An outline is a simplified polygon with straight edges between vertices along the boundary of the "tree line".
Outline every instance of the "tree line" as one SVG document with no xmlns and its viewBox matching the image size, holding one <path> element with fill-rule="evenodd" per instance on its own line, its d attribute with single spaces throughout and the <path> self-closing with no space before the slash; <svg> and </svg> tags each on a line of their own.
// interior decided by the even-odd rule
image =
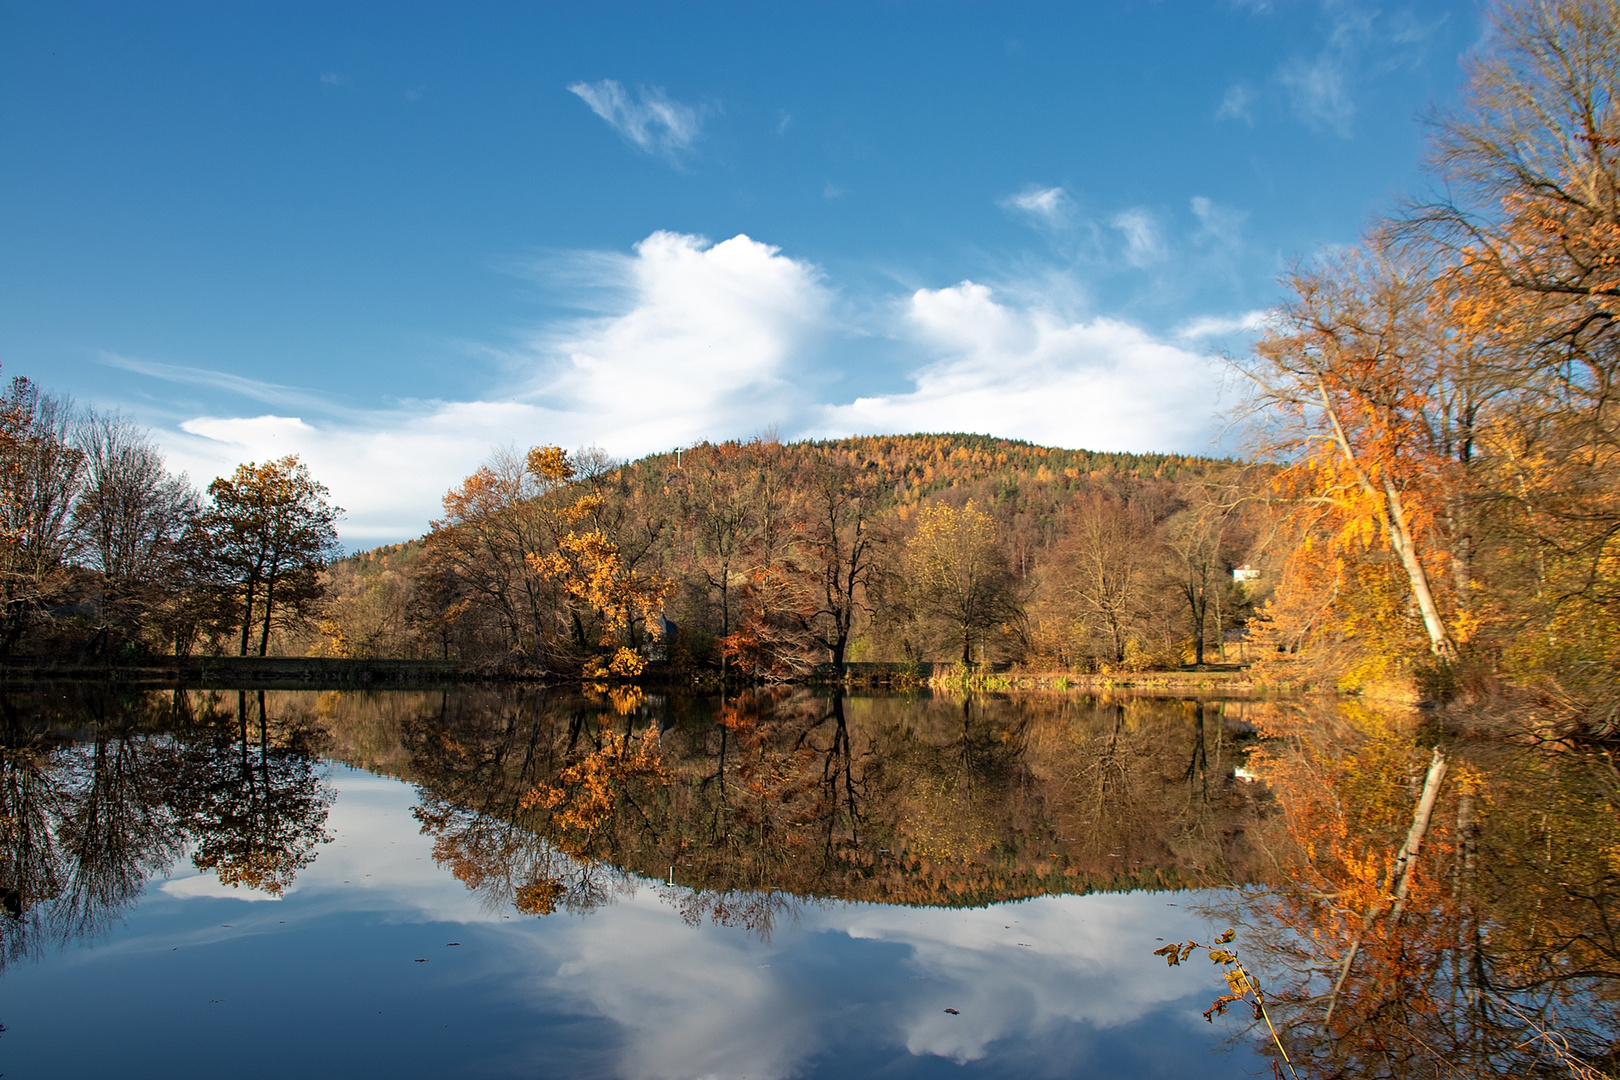
<svg viewBox="0 0 1620 1080">
<path fill-rule="evenodd" d="M 149 433 L 119 414 L 75 407 L 20 376 L 11 380 L 0 400 L 0 655 L 90 659 L 134 659 L 155 653 L 227 652 L 268 654 L 273 638 L 311 618 L 325 594 L 325 570 L 339 550 L 335 527 L 339 511 L 297 457 L 246 464 L 199 492 L 186 476 L 171 474 Z"/>
</svg>

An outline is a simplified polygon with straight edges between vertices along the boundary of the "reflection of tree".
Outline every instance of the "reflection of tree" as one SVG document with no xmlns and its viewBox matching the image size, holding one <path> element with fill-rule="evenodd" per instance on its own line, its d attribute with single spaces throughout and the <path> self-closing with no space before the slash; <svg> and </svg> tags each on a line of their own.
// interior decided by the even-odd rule
<svg viewBox="0 0 1620 1080">
<path fill-rule="evenodd" d="M 315 847 L 329 838 L 323 830 L 333 793 L 321 780 L 311 753 L 314 731 L 300 722 L 273 724 L 267 713 L 265 692 L 257 692 L 250 707 L 248 691 L 237 692 L 235 732 L 220 726 L 209 738 L 189 743 L 181 753 L 180 772 L 181 814 L 197 845 L 192 860 L 200 870 L 213 870 L 223 884 L 243 885 L 278 896 L 315 857 Z"/>
<path fill-rule="evenodd" d="M 175 754 L 172 742 L 98 725 L 93 742 L 79 745 L 63 756 L 57 781 L 76 794 L 65 816 L 58 820 L 57 836 L 72 870 L 56 912 L 58 937 L 65 938 L 102 933 L 116 914 L 134 903 L 150 878 L 165 873 L 185 849 L 186 835 L 169 800 L 175 775 Z"/>
<path fill-rule="evenodd" d="M 0 901 L 6 915 L 0 919 L 0 965 L 37 953 L 46 943 L 102 932 L 137 898 L 149 877 L 165 871 L 183 849 L 184 839 L 166 802 L 174 755 L 172 744 L 141 731 L 147 702 L 107 702 L 92 696 L 71 702 L 77 713 L 60 727 L 83 730 L 85 719 L 92 719 L 91 739 L 75 744 L 52 732 L 51 707 L 36 698 L 20 702 L 8 696 L 0 700 Z"/>
<path fill-rule="evenodd" d="M 1251 951 L 1264 941 L 1275 1013 L 1286 1021 L 1284 1041 L 1301 1073 L 1321 1077 L 1516 1076 L 1569 1075 L 1560 1047 L 1613 1071 L 1620 1028 L 1620 858 L 1620 787 L 1602 760 L 1574 751 L 1556 753 L 1511 746 L 1457 746 L 1400 913 L 1390 905 L 1396 848 L 1407 831 L 1429 753 L 1413 723 L 1362 709 L 1333 714 L 1280 709 L 1263 724 L 1272 738 L 1252 760 L 1286 812 L 1272 820 L 1266 846 L 1280 859 L 1274 888 L 1251 899 L 1244 913 L 1260 933 L 1249 935 Z M 1354 947 L 1354 962 L 1328 1018 L 1329 988 Z"/>
<path fill-rule="evenodd" d="M 236 873 L 236 880 L 283 888 L 297 868 L 307 863 L 329 800 L 306 754 L 308 736 L 278 730 L 277 745 L 270 747 L 272 726 L 260 712 L 259 747 L 239 753 L 234 732 L 245 730 L 245 700 L 230 730 L 220 731 L 210 695 L 119 694 L 104 688 L 85 688 L 74 694 L 0 694 L 0 938 L 0 965 L 34 954 L 47 945 L 105 933 L 138 898 L 152 877 L 165 874 L 193 841 L 200 845 L 199 866 L 218 866 L 229 881 L 234 867 L 251 864 L 272 867 L 271 876 Z M 247 813 L 219 814 L 217 808 L 233 800 L 257 808 Z M 246 860 L 219 856 L 233 848 L 254 853 Z M 252 840 L 235 840 L 231 830 L 252 832 Z M 272 820 L 283 812 L 297 819 L 288 824 Z M 211 763 L 227 758 L 228 768 Z"/>
<path fill-rule="evenodd" d="M 665 882 L 670 901 L 689 918 L 742 925 L 764 934 L 806 896 L 957 906 L 1102 887 L 1216 884 L 1216 871 L 1243 857 L 1242 824 L 1252 815 L 1251 790 L 1223 776 L 1220 726 L 1210 748 L 1196 720 L 1217 707 L 1132 703 L 1119 707 L 1066 698 L 1034 703 L 988 698 L 876 699 L 771 687 L 709 702 L 537 693 L 421 698 L 419 715 L 401 731 L 409 760 L 398 767 L 424 786 L 418 815 L 441 863 L 492 903 L 541 914 L 560 908 L 580 911 L 630 886 L 624 870 Z M 1190 755 L 1215 774 L 1191 793 L 1181 780 Z"/>
</svg>

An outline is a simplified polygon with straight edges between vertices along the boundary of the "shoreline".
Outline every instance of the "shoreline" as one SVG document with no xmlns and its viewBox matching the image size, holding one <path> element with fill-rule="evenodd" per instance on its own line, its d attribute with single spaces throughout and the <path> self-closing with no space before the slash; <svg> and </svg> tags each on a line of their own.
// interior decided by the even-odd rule
<svg viewBox="0 0 1620 1080">
<path fill-rule="evenodd" d="M 224 688 L 383 689 L 478 684 L 578 685 L 582 680 L 540 670 L 493 664 L 468 664 L 459 661 L 306 657 L 195 656 L 178 658 L 150 658 L 132 663 L 86 662 L 32 658 L 0 658 L 0 682 L 66 681 L 109 682 L 138 685 Z M 1234 665 L 1206 665 L 1204 669 L 1085 674 L 962 668 L 959 664 L 850 663 L 840 680 L 827 664 L 786 685 L 857 690 L 927 690 L 978 693 L 1092 693 L 1187 694 L 1241 697 L 1270 695 L 1293 696 L 1306 692 L 1304 685 L 1255 678 L 1248 669 Z M 655 663 L 638 679 L 628 683 L 650 689 L 683 688 L 701 693 L 723 691 L 718 678 L 693 679 Z M 751 680 L 735 680 L 732 689 L 754 685 Z"/>
</svg>

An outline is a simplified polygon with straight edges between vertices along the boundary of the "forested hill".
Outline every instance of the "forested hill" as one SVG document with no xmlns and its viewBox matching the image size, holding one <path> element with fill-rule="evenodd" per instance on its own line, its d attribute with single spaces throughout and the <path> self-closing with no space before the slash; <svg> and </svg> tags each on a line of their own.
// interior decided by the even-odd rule
<svg viewBox="0 0 1620 1080">
<path fill-rule="evenodd" d="M 858 463 L 874 462 L 890 481 L 904 484 L 909 501 L 922 501 L 952 487 L 991 484 L 998 493 L 1016 489 L 1027 483 L 1055 485 L 1059 490 L 1079 490 L 1101 483 L 1140 481 L 1183 482 L 1232 468 L 1234 461 L 1181 454 L 1106 452 L 1048 447 L 1024 441 L 970 433 L 915 434 L 862 436 L 786 444 L 785 451 L 810 456 L 828 452 Z M 636 463 L 663 467 L 675 465 L 676 453 L 650 455 Z"/>
<path fill-rule="evenodd" d="M 658 624 L 679 625 L 684 663 L 790 677 L 829 660 L 837 668 L 848 658 L 1001 659 L 1060 664 L 1199 661 L 1248 610 L 1247 596 L 1225 596 L 1231 568 L 1252 555 L 1252 490 L 1266 472 L 1238 462 L 1183 455 L 1110 453 L 1052 448 L 1021 441 L 960 433 L 857 437 L 783 444 L 769 439 L 700 444 L 623 463 L 592 449 L 569 454 L 553 446 L 501 452 L 445 495 L 442 515 L 422 540 L 360 554 L 333 566 L 322 648 L 353 656 L 424 652 L 466 659 L 516 656 L 551 669 L 629 675 L 660 650 Z M 1073 578 L 1083 564 L 1103 575 L 1095 589 Z"/>
</svg>

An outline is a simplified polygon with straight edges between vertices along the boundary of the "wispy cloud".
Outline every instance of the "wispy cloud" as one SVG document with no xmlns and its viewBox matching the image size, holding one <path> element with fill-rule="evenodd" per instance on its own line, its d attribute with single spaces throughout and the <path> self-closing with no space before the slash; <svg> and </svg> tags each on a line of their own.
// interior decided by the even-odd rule
<svg viewBox="0 0 1620 1080">
<path fill-rule="evenodd" d="M 1176 331 L 1176 337 L 1185 340 L 1198 340 L 1213 337 L 1221 337 L 1242 333 L 1254 333 L 1264 329 L 1271 313 L 1264 310 L 1255 310 L 1235 316 L 1207 316 L 1194 319 Z"/>
<path fill-rule="evenodd" d="M 1252 110 L 1255 95 L 1248 87 L 1240 83 L 1228 88 L 1215 114 L 1217 119 L 1229 119 L 1238 120 L 1252 127 L 1255 122 Z"/>
<path fill-rule="evenodd" d="M 1333 131 L 1343 137 L 1349 137 L 1355 108 L 1348 89 L 1345 62 L 1339 57 L 1325 52 L 1312 60 L 1297 58 L 1284 66 L 1279 73 L 1279 79 L 1287 91 L 1295 115 L 1313 129 Z"/>
<path fill-rule="evenodd" d="M 1206 196 L 1194 196 L 1190 201 L 1191 210 L 1200 223 L 1200 228 L 1193 238 L 1197 242 L 1214 242 L 1230 247 L 1237 247 L 1241 242 L 1240 227 L 1248 215 L 1240 211 L 1218 205 Z"/>
<path fill-rule="evenodd" d="M 340 85 L 347 81 L 345 77 L 336 72 L 326 72 L 321 75 L 319 80 L 323 85 L 334 86 Z"/>
<path fill-rule="evenodd" d="M 1019 192 L 998 200 L 998 205 L 1004 209 L 1026 215 L 1049 227 L 1061 227 L 1071 223 L 1075 202 L 1062 186 L 1043 187 L 1031 184 Z"/>
<path fill-rule="evenodd" d="M 1144 208 L 1137 207 L 1117 213 L 1108 223 L 1123 234 L 1126 243 L 1125 258 L 1133 266 L 1144 268 L 1164 260 L 1167 254 L 1157 221 L 1152 213 Z"/>
<path fill-rule="evenodd" d="M 144 360 L 102 351 L 97 357 L 103 364 L 172 383 L 202 386 L 220 390 L 266 404 L 311 407 L 327 412 L 343 411 L 320 393 L 308 389 L 263 381 L 214 370 Z"/>
<path fill-rule="evenodd" d="M 701 131 L 701 116 L 699 110 L 670 99 L 662 89 L 641 87 L 633 97 L 617 80 L 606 79 L 595 83 L 577 82 L 567 88 L 633 145 L 648 153 L 674 161 L 693 146 Z"/>
</svg>

